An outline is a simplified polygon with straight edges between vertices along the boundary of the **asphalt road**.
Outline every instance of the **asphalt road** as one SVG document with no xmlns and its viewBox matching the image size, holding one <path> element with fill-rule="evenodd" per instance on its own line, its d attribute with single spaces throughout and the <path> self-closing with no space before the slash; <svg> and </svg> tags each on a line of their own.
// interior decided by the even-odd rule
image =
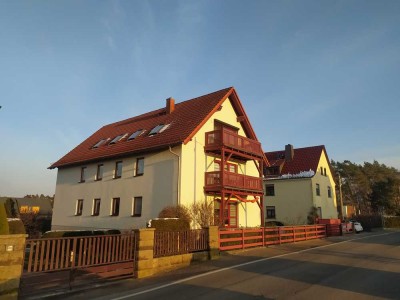
<svg viewBox="0 0 400 300">
<path fill-rule="evenodd" d="M 400 231 L 390 232 L 382 231 L 342 237 L 296 243 L 224 254 L 219 260 L 199 264 L 180 270 L 147 279 L 131 279 L 112 285 L 104 286 L 63 296 L 58 295 L 56 299 L 175 299 L 205 299 L 209 300 L 240 299 L 400 299 Z"/>
</svg>

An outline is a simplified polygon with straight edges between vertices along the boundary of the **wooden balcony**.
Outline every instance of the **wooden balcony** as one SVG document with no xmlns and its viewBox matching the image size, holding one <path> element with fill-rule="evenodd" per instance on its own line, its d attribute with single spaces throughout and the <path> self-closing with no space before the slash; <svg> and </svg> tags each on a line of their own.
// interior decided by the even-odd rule
<svg viewBox="0 0 400 300">
<path fill-rule="evenodd" d="M 205 184 L 204 188 L 206 192 L 218 192 L 222 190 L 236 190 L 251 194 L 263 194 L 262 178 L 250 176 L 224 171 L 222 177 L 222 171 L 215 171 L 211 172 L 205 172 Z"/>
<path fill-rule="evenodd" d="M 258 158 L 263 157 L 263 153 L 262 151 L 261 144 L 257 141 L 241 136 L 231 131 L 224 129 L 220 130 L 217 130 L 206 133 L 205 144 L 205 150 L 213 152 L 220 151 L 224 147 L 235 150 L 239 153 L 243 153 L 247 158 L 251 159 L 251 156 L 254 156 Z"/>
</svg>

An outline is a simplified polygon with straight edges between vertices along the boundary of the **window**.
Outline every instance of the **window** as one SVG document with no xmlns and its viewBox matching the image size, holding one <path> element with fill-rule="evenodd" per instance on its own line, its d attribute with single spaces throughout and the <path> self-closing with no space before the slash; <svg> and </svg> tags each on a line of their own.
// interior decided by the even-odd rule
<svg viewBox="0 0 400 300">
<path fill-rule="evenodd" d="M 113 216 L 117 216 L 119 215 L 120 203 L 120 198 L 114 198 L 112 199 L 110 215 Z"/>
<path fill-rule="evenodd" d="M 98 216 L 100 212 L 100 201 L 102 201 L 98 198 L 93 200 L 92 216 Z"/>
<path fill-rule="evenodd" d="M 332 196 L 331 187 L 329 186 L 327 187 L 328 193 L 328 198 L 331 198 Z"/>
<path fill-rule="evenodd" d="M 122 174 L 122 161 L 117 161 L 115 166 L 114 175 L 114 179 L 119 178 L 121 178 Z"/>
<path fill-rule="evenodd" d="M 316 184 L 316 195 L 319 196 L 320 196 L 320 185 L 318 184 Z"/>
<path fill-rule="evenodd" d="M 276 217 L 275 210 L 275 206 L 266 206 L 266 218 L 269 219 L 275 219 Z"/>
<path fill-rule="evenodd" d="M 327 176 L 326 172 L 326 168 L 324 168 L 324 176 Z"/>
<path fill-rule="evenodd" d="M 320 167 L 320 171 L 321 175 L 324 175 L 323 171 L 323 167 Z"/>
<path fill-rule="evenodd" d="M 96 179 L 97 181 L 102 180 L 103 174 L 103 164 L 100 164 L 98 165 L 97 166 Z"/>
<path fill-rule="evenodd" d="M 82 215 L 83 207 L 83 199 L 79 199 L 78 201 L 77 199 L 76 206 L 75 214 L 76 216 L 80 216 Z"/>
<path fill-rule="evenodd" d="M 232 163 L 226 162 L 224 168 L 224 170 L 232 173 L 237 173 L 237 165 Z M 221 169 L 221 161 L 219 160 L 215 160 L 214 163 L 214 170 L 216 171 L 220 171 Z"/>
<path fill-rule="evenodd" d="M 136 165 L 136 170 L 135 174 L 137 174 L 134 176 L 140 176 L 144 174 L 144 158 L 137 158 Z"/>
<path fill-rule="evenodd" d="M 97 148 L 103 144 L 105 141 L 106 143 L 106 139 L 102 139 L 96 143 L 92 148 Z"/>
<path fill-rule="evenodd" d="M 142 213 L 142 197 L 134 197 L 133 201 L 132 212 L 132 216 L 136 217 L 140 217 Z"/>
<path fill-rule="evenodd" d="M 317 207 L 317 213 L 319 218 L 322 218 L 322 211 L 321 207 Z"/>
<path fill-rule="evenodd" d="M 167 129 L 170 125 L 171 124 L 160 124 L 155 127 L 149 132 L 148 136 L 152 136 L 158 134 L 156 133 L 161 133 Z"/>
<path fill-rule="evenodd" d="M 128 135 L 128 133 L 124 133 L 126 134 L 122 134 L 117 136 L 108 144 L 111 144 L 109 145 L 114 144 L 123 139 L 127 137 Z"/>
<path fill-rule="evenodd" d="M 142 131 L 143 132 L 145 131 L 141 129 L 139 130 L 138 130 L 130 135 L 128 139 L 129 140 L 127 141 L 132 140 L 136 138 L 141 135 Z"/>
<path fill-rule="evenodd" d="M 87 169 L 86 167 L 82 167 L 81 169 L 80 180 L 81 183 L 85 182 L 86 176 L 86 169 Z"/>
<path fill-rule="evenodd" d="M 265 195 L 268 196 L 275 196 L 274 184 L 268 184 L 264 187 L 266 187 Z"/>
</svg>

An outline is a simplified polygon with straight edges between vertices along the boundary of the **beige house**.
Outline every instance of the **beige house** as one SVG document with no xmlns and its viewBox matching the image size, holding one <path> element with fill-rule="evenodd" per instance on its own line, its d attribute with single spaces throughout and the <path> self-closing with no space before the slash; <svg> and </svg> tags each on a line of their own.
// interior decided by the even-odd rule
<svg viewBox="0 0 400 300">
<path fill-rule="evenodd" d="M 206 203 L 213 206 L 216 222 L 223 227 L 259 226 L 263 219 L 263 197 L 262 170 L 267 162 L 265 156 L 234 88 L 228 88 L 213 93 L 178 103 L 171 98 L 167 98 L 165 107 L 125 120 L 104 126 L 55 163 L 49 168 L 58 168 L 52 229 L 81 229 L 104 228 L 128 229 L 145 227 L 148 220 L 156 217 L 163 207 L 179 204 L 189 206 L 193 203 Z"/>
<path fill-rule="evenodd" d="M 319 218 L 329 219 L 338 217 L 335 189 L 335 182 L 332 175 L 332 170 L 325 147 L 323 146 L 318 146 L 294 149 L 292 145 L 286 145 L 285 150 L 265 153 L 270 164 L 265 170 L 264 187 L 265 192 L 264 197 L 265 211 L 266 221 L 279 221 L 286 225 L 299 224 L 307 224 L 307 217 L 310 212 L 312 207 L 316 207 Z"/>
</svg>

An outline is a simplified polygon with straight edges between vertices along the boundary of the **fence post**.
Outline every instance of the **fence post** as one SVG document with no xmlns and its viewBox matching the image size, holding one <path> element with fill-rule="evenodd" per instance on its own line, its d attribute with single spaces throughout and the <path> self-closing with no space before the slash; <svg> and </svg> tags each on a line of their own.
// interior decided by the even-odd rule
<svg viewBox="0 0 400 300">
<path fill-rule="evenodd" d="M 24 260 L 25 246 L 25 242 L 28 235 L 24 234 L 10 234 L 5 235 L 0 235 L 0 298 L 4 297 L 6 299 L 18 299 L 18 292 L 20 284 L 20 278 L 22 274 L 23 270 Z"/>
<path fill-rule="evenodd" d="M 246 248 L 245 247 L 244 238 L 244 228 L 242 228 L 242 249 Z"/>
<path fill-rule="evenodd" d="M 219 230 L 218 226 L 209 226 L 208 229 L 208 243 L 209 259 L 211 259 L 211 260 L 219 258 L 220 254 L 219 247 Z"/>
<path fill-rule="evenodd" d="M 295 228 L 296 227 L 292 226 L 293 234 L 293 242 L 296 242 L 296 239 Z"/>
<path fill-rule="evenodd" d="M 304 225 L 305 239 L 306 240 L 308 240 L 307 235 L 307 227 L 308 226 Z"/>
<path fill-rule="evenodd" d="M 137 249 L 135 265 L 135 278 L 142 278 L 150 276 L 154 274 L 153 262 L 154 254 L 154 234 L 155 228 L 146 228 L 144 229 L 136 229 L 135 231 L 137 242 Z"/>
<path fill-rule="evenodd" d="M 262 231 L 262 242 L 264 248 L 265 245 L 265 227 L 261 227 Z"/>
</svg>

